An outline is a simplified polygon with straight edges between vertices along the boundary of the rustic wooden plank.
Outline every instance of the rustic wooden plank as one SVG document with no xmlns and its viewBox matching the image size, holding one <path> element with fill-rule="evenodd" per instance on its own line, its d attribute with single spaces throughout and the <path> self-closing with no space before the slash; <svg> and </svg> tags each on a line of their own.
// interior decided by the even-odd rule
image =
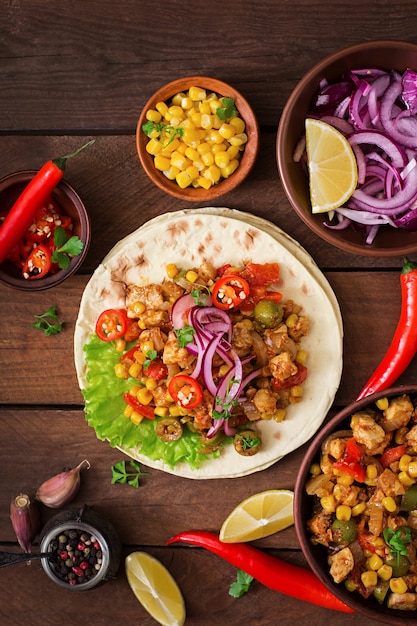
<svg viewBox="0 0 417 626">
<path fill-rule="evenodd" d="M 415 13 L 416 2 L 396 3 L 394 7 L 385 0 L 379 0 L 371 4 L 334 2 L 330 11 L 328 3 L 295 1 L 291 3 L 265 0 L 262 5 L 234 0 L 226 4 L 215 0 L 208 6 L 204 0 L 195 0 L 191 11 L 188 3 L 176 3 L 171 6 L 159 5 L 149 0 L 123 2 L 123 13 L 112 1 L 78 3 L 81 10 L 74 10 L 72 5 L 34 0 L 29 3 L 4 2 L 0 18 L 2 83 L 0 102 L 0 128 L 5 132 L 21 130 L 100 129 L 134 129 L 139 112 L 149 96 L 161 85 L 181 75 L 203 74 L 215 76 L 231 83 L 251 101 L 262 125 L 276 126 L 282 109 L 294 85 L 314 63 L 341 47 L 370 38 L 394 38 L 416 41 L 414 20 L 409 18 Z M 381 20 L 381 11 L 389 17 Z"/>
</svg>

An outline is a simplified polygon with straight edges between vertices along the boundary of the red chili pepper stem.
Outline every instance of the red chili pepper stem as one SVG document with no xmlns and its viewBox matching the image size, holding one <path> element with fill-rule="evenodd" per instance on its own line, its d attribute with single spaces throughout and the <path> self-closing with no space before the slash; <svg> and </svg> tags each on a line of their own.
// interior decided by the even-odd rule
<svg viewBox="0 0 417 626">
<path fill-rule="evenodd" d="M 401 311 L 399 320 L 390 345 L 386 353 L 356 399 L 359 400 L 378 391 L 384 390 L 391 386 L 406 369 L 414 357 L 417 351 L 417 265 L 404 257 L 404 264 L 400 275 L 401 293 Z"/>
<path fill-rule="evenodd" d="M 9 253 L 19 242 L 23 237 L 26 231 L 34 221 L 38 211 L 63 177 L 65 169 L 66 161 L 76 155 L 82 150 L 91 145 L 96 140 L 91 140 L 71 154 L 46 162 L 26 186 L 13 205 L 0 228 L 0 264 L 4 261 Z"/>
<path fill-rule="evenodd" d="M 165 545 L 171 545 L 175 543 L 187 543 L 201 547 L 215 554 L 248 574 L 265 586 L 277 592 L 327 608 L 347 613 L 354 613 L 354 611 L 333 595 L 317 577 L 310 571 L 285 562 L 273 557 L 246 543 L 222 543 L 216 534 L 206 531 L 186 531 L 178 534 L 168 540 Z"/>
</svg>

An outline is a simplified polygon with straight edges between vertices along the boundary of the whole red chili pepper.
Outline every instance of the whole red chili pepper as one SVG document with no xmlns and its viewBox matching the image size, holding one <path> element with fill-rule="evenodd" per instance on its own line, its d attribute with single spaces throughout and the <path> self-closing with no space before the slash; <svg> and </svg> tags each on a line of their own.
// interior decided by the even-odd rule
<svg viewBox="0 0 417 626">
<path fill-rule="evenodd" d="M 401 313 L 392 341 L 385 355 L 363 388 L 357 398 L 359 400 L 369 395 L 390 387 L 405 370 L 417 352 L 417 265 L 404 257 L 404 264 L 400 275 L 401 293 Z"/>
<path fill-rule="evenodd" d="M 36 214 L 50 194 L 63 177 L 67 160 L 75 156 L 82 150 L 95 142 L 91 140 L 71 154 L 51 160 L 44 164 L 25 188 L 19 196 L 10 210 L 0 228 L 0 263 L 2 263 L 9 253 L 20 241 L 29 227 L 34 221 Z"/>
<path fill-rule="evenodd" d="M 169 539 L 165 545 L 169 545 L 179 542 L 188 543 L 202 547 L 219 556 L 236 567 L 242 570 L 270 589 L 292 597 L 306 601 L 323 607 L 348 613 L 352 613 L 355 611 L 334 596 L 316 576 L 310 571 L 285 562 L 273 557 L 246 543 L 222 543 L 216 534 L 205 531 L 190 531 L 180 533 Z"/>
</svg>

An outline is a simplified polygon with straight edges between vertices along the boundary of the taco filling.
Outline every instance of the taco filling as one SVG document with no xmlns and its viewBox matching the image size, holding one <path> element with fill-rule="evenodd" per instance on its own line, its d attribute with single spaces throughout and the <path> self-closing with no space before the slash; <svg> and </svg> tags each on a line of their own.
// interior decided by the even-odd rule
<svg viewBox="0 0 417 626">
<path fill-rule="evenodd" d="M 293 405 L 303 401 L 303 384 L 307 377 L 307 353 L 303 346 L 303 338 L 309 334 L 310 323 L 301 306 L 280 292 L 280 268 L 278 263 L 243 262 L 239 268 L 228 264 L 218 267 L 205 260 L 198 267 L 181 268 L 174 264 L 167 265 L 165 278 L 159 283 L 126 286 L 124 308 L 103 310 L 97 318 L 95 332 L 85 347 L 87 384 L 84 390 L 87 420 L 93 424 L 99 437 L 110 441 L 111 445 L 138 446 L 142 454 L 162 461 L 171 467 L 182 461 L 197 469 L 202 460 L 218 456 L 223 445 L 234 444 L 235 455 L 252 456 L 262 450 L 262 437 L 256 426 L 264 420 L 282 422 Z M 115 400 L 111 407 L 100 401 L 100 388 L 110 390 Z M 116 413 L 110 425 L 102 411 Z"/>
</svg>

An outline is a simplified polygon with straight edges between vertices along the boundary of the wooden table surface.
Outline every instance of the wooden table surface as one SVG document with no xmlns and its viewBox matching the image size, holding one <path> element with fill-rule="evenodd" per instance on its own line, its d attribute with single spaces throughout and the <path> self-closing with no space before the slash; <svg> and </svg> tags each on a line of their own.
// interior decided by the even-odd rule
<svg viewBox="0 0 417 626">
<path fill-rule="evenodd" d="M 73 332 L 81 295 L 94 268 L 117 241 L 156 215 L 194 206 L 167 196 L 149 182 L 140 166 L 135 150 L 135 128 L 141 108 L 156 88 L 177 76 L 207 74 L 231 83 L 247 97 L 258 116 L 261 132 L 260 154 L 254 169 L 243 186 L 212 204 L 244 210 L 273 221 L 307 249 L 327 277 L 339 301 L 344 323 L 344 369 L 332 412 L 352 401 L 388 346 L 400 311 L 399 259 L 378 259 L 352 255 L 333 248 L 308 230 L 290 208 L 278 178 L 274 142 L 282 108 L 295 84 L 313 64 L 340 47 L 370 39 L 400 39 L 417 43 L 417 1 L 377 0 L 294 0 L 155 2 L 148 0 L 80 0 L 66 3 L 56 0 L 0 0 L 0 177 L 19 169 L 37 169 L 51 157 L 66 154 L 93 136 L 96 145 L 73 160 L 65 176 L 85 201 L 92 222 L 92 242 L 82 269 L 61 286 L 43 292 L 29 293 L 0 286 L 0 550 L 19 551 L 9 518 L 9 502 L 20 491 L 29 491 L 49 477 L 87 457 L 92 467 L 84 477 L 75 505 L 88 504 L 103 512 L 115 525 L 122 540 L 124 556 L 135 550 L 144 550 L 162 560 L 183 590 L 189 626 L 302 624 L 354 626 L 358 617 L 329 611 L 280 594 L 254 582 L 248 594 L 236 600 L 227 591 L 237 572 L 234 567 L 203 550 L 186 546 L 165 547 L 166 539 L 181 530 L 202 529 L 216 532 L 231 509 L 249 495 L 269 488 L 293 488 L 305 446 L 268 469 L 244 478 L 201 481 L 180 478 L 155 470 L 142 478 L 140 488 L 111 484 L 111 466 L 125 457 L 98 439 L 84 419 L 82 396 L 78 388 L 73 359 Z M 155 623 L 132 594 L 121 566 L 117 579 L 79 596 L 60 589 L 48 579 L 35 561 L 30 567 L 20 564 L 0 571 L 0 621 L 3 626 L 53 626 L 78 624 L 150 626 Z M 260 548 L 302 567 L 307 567 L 293 527 L 257 543 Z M 56 304 L 64 327 L 60 334 L 46 338 L 31 326 L 35 315 L 45 311 Z M 417 372 L 415 361 L 398 382 L 414 383 Z M 367 626 L 373 622 L 364 618 L 360 624 Z"/>
</svg>

